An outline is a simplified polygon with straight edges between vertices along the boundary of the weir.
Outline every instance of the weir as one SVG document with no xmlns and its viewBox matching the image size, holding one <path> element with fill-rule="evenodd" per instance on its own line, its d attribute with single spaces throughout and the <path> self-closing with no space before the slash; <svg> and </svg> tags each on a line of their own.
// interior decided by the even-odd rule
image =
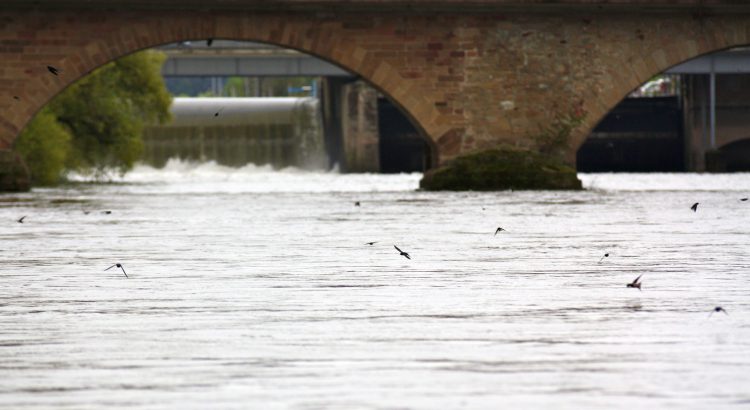
<svg viewBox="0 0 750 410">
<path fill-rule="evenodd" d="M 174 98 L 171 110 L 173 119 L 169 124 L 148 126 L 144 131 L 144 162 L 155 167 L 163 167 L 170 158 L 198 161 L 215 161 L 221 165 L 240 166 L 252 163 L 258 165 L 269 164 L 275 168 L 294 166 L 306 169 L 326 169 L 328 163 L 318 106 L 320 102 L 315 98 L 280 97 L 276 98 Z"/>
</svg>

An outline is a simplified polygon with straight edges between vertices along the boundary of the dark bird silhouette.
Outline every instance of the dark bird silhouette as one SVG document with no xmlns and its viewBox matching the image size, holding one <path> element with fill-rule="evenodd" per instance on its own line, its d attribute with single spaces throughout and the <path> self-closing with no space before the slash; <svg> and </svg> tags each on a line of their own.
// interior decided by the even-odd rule
<svg viewBox="0 0 750 410">
<path fill-rule="evenodd" d="M 401 254 L 399 255 L 406 257 L 407 259 L 411 259 L 408 253 L 403 251 L 400 249 L 395 245 L 394 244 L 394 248 Z"/>
<path fill-rule="evenodd" d="M 361 206 L 361 205 L 359 201 L 355 201 L 354 204 L 354 206 L 358 206 L 357 207 Z"/>
<path fill-rule="evenodd" d="M 501 227 L 498 227 L 495 232 L 493 236 L 496 236 L 499 232 L 506 231 L 506 230 Z"/>
<path fill-rule="evenodd" d="M 371 246 L 375 244 L 376 243 L 378 242 L 376 241 L 372 241 L 374 242 L 368 242 L 364 244 L 369 245 Z"/>
<path fill-rule="evenodd" d="M 106 211 L 102 211 L 102 213 L 108 215 L 112 213 L 113 212 L 108 210 Z"/>
<path fill-rule="evenodd" d="M 210 38 L 208 39 L 207 39 L 206 43 L 209 48 L 212 44 L 214 40 L 212 39 L 214 38 Z"/>
<path fill-rule="evenodd" d="M 601 262 L 604 258 L 609 257 L 609 253 L 605 253 L 600 259 L 598 262 L 598 263 L 602 263 Z"/>
<path fill-rule="evenodd" d="M 748 198 L 741 198 L 740 201 L 744 201 L 742 202 L 747 201 L 748 201 Z"/>
<path fill-rule="evenodd" d="M 19 223 L 23 223 L 23 222 L 26 217 L 27 216 L 22 216 L 21 218 L 16 221 Z"/>
<path fill-rule="evenodd" d="M 726 315 L 728 315 L 727 311 L 723 308 L 719 306 L 716 306 L 713 310 L 709 315 L 710 318 L 714 313 L 722 312 Z"/>
<path fill-rule="evenodd" d="M 639 281 L 642 275 L 640 275 L 632 282 L 627 284 L 626 287 L 631 288 L 638 288 L 640 292 L 642 283 L 640 282 Z"/>
<path fill-rule="evenodd" d="M 114 267 L 119 268 L 120 268 L 125 276 L 129 278 L 125 271 L 123 267 L 120 263 L 117 263 L 113 265 L 106 269 L 104 270 L 106 271 Z"/>
<path fill-rule="evenodd" d="M 222 112 L 225 107 L 221 107 L 218 111 L 215 112 L 214 117 L 218 117 L 221 112 Z"/>
<path fill-rule="evenodd" d="M 695 212 L 697 212 L 697 210 L 699 203 L 697 202 L 695 203 L 691 206 L 691 209 Z"/>
<path fill-rule="evenodd" d="M 56 67 L 47 65 L 47 68 L 49 72 L 56 76 L 60 75 L 59 74 L 59 70 Z"/>
</svg>

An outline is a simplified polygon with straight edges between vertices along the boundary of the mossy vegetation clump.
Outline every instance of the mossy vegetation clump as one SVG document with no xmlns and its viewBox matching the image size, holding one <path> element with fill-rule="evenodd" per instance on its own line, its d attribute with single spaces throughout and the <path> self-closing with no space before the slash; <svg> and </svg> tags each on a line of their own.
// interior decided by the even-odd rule
<svg viewBox="0 0 750 410">
<path fill-rule="evenodd" d="M 457 157 L 445 166 L 426 172 L 420 183 L 420 189 L 435 191 L 446 190 L 461 191 L 466 190 L 485 191 L 508 190 L 579 190 L 583 188 L 574 169 L 564 164 L 557 158 L 531 151 L 512 147 L 502 146 Z"/>
</svg>

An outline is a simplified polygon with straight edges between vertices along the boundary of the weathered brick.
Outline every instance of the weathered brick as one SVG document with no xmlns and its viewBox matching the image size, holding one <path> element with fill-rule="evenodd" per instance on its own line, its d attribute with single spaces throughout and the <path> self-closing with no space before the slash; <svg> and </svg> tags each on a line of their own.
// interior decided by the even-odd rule
<svg viewBox="0 0 750 410">
<path fill-rule="evenodd" d="M 15 137 L 41 105 L 81 75 L 118 56 L 165 43 L 207 37 L 266 42 L 305 50 L 361 74 L 404 108 L 433 142 L 441 158 L 449 158 L 468 148 L 487 146 L 503 141 L 520 146 L 534 146 L 530 138 L 540 127 L 583 101 L 580 110 L 587 113 L 585 124 L 574 136 L 571 152 L 582 142 L 588 128 L 594 124 L 629 91 L 667 67 L 700 54 L 737 45 L 749 38 L 748 18 L 740 14 L 711 16 L 710 24 L 686 14 L 605 13 L 581 14 L 503 13 L 486 15 L 436 12 L 428 15 L 367 12 L 355 13 L 316 13 L 189 11 L 72 12 L 40 10 L 34 13 L 0 11 L 0 21 L 9 22 L 0 27 L 0 108 L 0 149 L 9 147 Z M 52 63 L 66 69 L 59 78 L 50 78 L 45 67 Z M 24 96 L 20 101 L 12 99 L 13 94 Z"/>
</svg>

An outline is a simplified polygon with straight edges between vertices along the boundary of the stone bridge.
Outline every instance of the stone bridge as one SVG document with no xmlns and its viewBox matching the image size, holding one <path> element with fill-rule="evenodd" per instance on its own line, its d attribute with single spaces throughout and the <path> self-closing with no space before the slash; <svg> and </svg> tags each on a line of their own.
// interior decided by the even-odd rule
<svg viewBox="0 0 750 410">
<path fill-rule="evenodd" d="M 750 4 L 728 0 L 375 0 L 213 0 L 147 0 L 4 0 L 0 12 L 0 150 L 10 150 L 16 137 L 34 114 L 61 90 L 99 66 L 134 51 L 174 42 L 212 38 L 266 42 L 312 54 L 357 74 L 390 98 L 413 122 L 432 146 L 436 160 L 441 163 L 467 152 L 504 143 L 533 149 L 538 146 L 537 136 L 567 117 L 583 120 L 571 133 L 566 155 L 572 164 L 576 151 L 595 124 L 631 90 L 669 67 L 702 54 L 750 43 Z M 47 71 L 47 64 L 60 68 L 60 76 L 53 76 Z"/>
</svg>

